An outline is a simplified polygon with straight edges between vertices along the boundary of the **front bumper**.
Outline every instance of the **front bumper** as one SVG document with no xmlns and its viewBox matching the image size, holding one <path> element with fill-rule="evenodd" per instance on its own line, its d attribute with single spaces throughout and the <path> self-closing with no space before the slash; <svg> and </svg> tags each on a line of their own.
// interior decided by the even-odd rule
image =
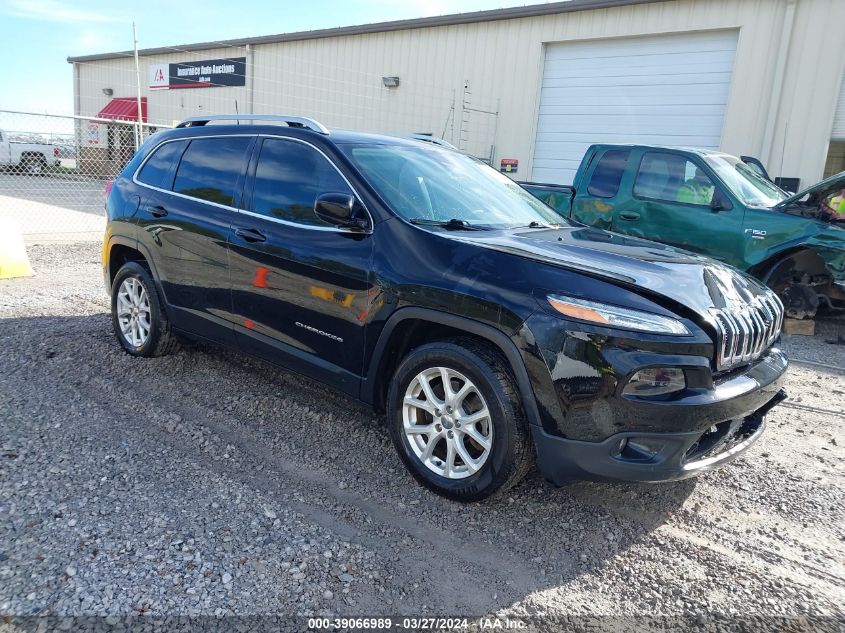
<svg viewBox="0 0 845 633">
<path fill-rule="evenodd" d="M 637 424 L 598 441 L 584 441 L 553 435 L 539 425 L 532 425 L 531 429 L 537 452 L 538 466 L 546 479 L 558 485 L 573 479 L 621 480 L 650 482 L 680 480 L 712 470 L 736 458 L 757 441 L 765 430 L 765 413 L 787 397 L 783 389 L 787 360 L 779 350 L 773 349 L 753 366 L 739 374 L 721 381 L 711 391 L 674 401 L 651 404 L 634 416 L 638 403 L 629 403 L 633 419 L 641 419 L 644 413 L 660 420 L 659 431 L 649 431 Z M 675 420 L 675 428 L 671 430 L 668 420 Z M 689 428 L 692 420 L 696 428 Z"/>
<path fill-rule="evenodd" d="M 723 422 L 703 432 L 671 433 L 619 433 L 601 442 L 586 442 L 565 439 L 547 434 L 538 426 L 531 426 L 541 471 L 546 479 L 557 485 L 573 479 L 614 480 L 649 482 L 674 481 L 693 477 L 715 469 L 737 458 L 761 437 L 765 428 L 765 412 L 787 397 L 782 388 L 767 405 L 745 418 Z M 641 442 L 647 440 L 660 447 L 655 454 L 646 458 L 633 452 L 627 454 L 619 448 L 631 441 Z"/>
</svg>

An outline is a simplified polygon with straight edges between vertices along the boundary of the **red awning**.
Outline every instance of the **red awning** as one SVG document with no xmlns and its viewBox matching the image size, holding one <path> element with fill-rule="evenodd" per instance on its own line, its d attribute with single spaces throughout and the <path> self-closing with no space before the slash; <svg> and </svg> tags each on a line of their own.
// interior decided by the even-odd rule
<svg viewBox="0 0 845 633">
<path fill-rule="evenodd" d="M 110 99 L 112 100 L 96 115 L 99 118 L 137 122 L 138 118 L 137 97 L 120 97 Z M 147 122 L 147 97 L 141 97 L 141 113 L 143 122 Z"/>
</svg>

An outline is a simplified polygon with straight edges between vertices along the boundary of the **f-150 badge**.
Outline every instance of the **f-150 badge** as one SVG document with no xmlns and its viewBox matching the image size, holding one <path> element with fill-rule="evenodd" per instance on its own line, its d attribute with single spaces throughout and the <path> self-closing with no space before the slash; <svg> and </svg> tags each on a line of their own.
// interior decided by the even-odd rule
<svg viewBox="0 0 845 633">
<path fill-rule="evenodd" d="M 766 230 L 753 229 L 745 229 L 745 234 L 751 234 L 752 239 L 762 240 L 766 238 L 767 232 Z"/>
</svg>

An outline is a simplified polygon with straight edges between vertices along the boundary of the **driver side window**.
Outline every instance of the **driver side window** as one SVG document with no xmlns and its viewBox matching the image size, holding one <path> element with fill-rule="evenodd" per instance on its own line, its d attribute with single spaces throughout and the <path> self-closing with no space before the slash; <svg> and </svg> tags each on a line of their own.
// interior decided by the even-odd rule
<svg viewBox="0 0 845 633">
<path fill-rule="evenodd" d="M 326 193 L 353 193 L 338 171 L 325 157 L 313 148 L 302 143 L 283 139 L 269 138 L 263 140 L 256 169 L 251 211 L 269 217 L 299 224 L 317 226 L 332 226 L 315 216 L 314 205 L 317 197 Z"/>
<path fill-rule="evenodd" d="M 704 171 L 694 163 L 680 155 L 658 152 L 647 152 L 642 158 L 634 186 L 634 193 L 636 197 L 663 201 L 705 206 L 711 205 L 715 190 L 715 184 Z"/>
</svg>

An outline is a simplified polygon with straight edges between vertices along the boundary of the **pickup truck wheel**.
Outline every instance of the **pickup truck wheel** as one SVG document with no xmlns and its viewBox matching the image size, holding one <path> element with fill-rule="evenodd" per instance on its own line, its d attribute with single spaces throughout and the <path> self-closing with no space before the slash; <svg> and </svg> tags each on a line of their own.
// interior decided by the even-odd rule
<svg viewBox="0 0 845 633">
<path fill-rule="evenodd" d="M 411 352 L 400 364 L 391 383 L 388 396 L 388 418 L 392 440 L 406 466 L 419 482 L 441 495 L 459 501 L 477 501 L 505 491 L 520 481 L 532 464 L 531 444 L 526 421 L 516 387 L 502 360 L 493 351 L 471 339 L 460 339 L 453 342 L 438 342 L 424 345 Z"/>
<path fill-rule="evenodd" d="M 46 167 L 44 159 L 39 157 L 29 157 L 24 160 L 23 166 L 25 174 L 33 176 L 42 175 Z"/>
<path fill-rule="evenodd" d="M 171 331 L 169 322 L 160 302 L 154 281 L 148 270 L 138 262 L 127 262 L 116 274 L 112 287 L 111 308 L 114 333 L 122 346 L 130 355 L 144 357 L 155 357 L 170 354 L 178 349 L 178 341 Z"/>
</svg>

